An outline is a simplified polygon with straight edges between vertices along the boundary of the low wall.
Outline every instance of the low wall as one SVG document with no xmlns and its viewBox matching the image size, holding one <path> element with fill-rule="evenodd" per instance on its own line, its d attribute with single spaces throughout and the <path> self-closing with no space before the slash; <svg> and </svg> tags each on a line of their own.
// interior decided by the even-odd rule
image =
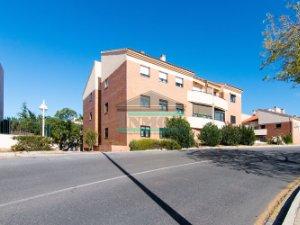
<svg viewBox="0 0 300 225">
<path fill-rule="evenodd" d="M 18 142 L 15 140 L 13 140 L 13 137 L 16 135 L 0 134 L 0 151 L 9 151 L 11 150 L 11 146 L 15 145 Z"/>
</svg>

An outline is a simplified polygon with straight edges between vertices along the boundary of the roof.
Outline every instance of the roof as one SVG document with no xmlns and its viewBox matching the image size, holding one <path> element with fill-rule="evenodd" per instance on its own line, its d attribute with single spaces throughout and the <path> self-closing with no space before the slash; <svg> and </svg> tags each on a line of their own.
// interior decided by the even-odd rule
<svg viewBox="0 0 300 225">
<path fill-rule="evenodd" d="M 119 49 L 102 51 L 101 54 L 104 55 L 113 55 L 124 54 L 140 59 L 147 61 L 154 64 L 158 64 L 159 66 L 163 66 L 180 73 L 182 73 L 200 81 L 204 82 L 208 82 L 210 84 L 220 88 L 223 86 L 230 88 L 234 91 L 242 92 L 243 90 L 232 85 L 231 85 L 224 83 L 219 83 L 210 81 L 202 78 L 196 75 L 193 71 L 166 61 L 162 61 L 162 60 L 149 55 L 143 52 L 139 51 L 129 48 L 123 48 Z"/>
<path fill-rule="evenodd" d="M 242 122 L 244 124 L 256 121 L 258 120 L 258 117 L 256 115 L 252 115 L 252 116 Z"/>
<path fill-rule="evenodd" d="M 120 49 L 104 51 L 101 52 L 102 55 L 124 54 L 137 58 L 147 61 L 151 63 L 160 65 L 161 66 L 168 67 L 172 70 L 174 70 L 180 73 L 182 73 L 191 77 L 194 77 L 195 73 L 192 71 L 188 69 L 176 65 L 166 61 L 163 61 L 158 58 L 153 57 L 143 52 L 140 52 L 136 50 L 129 48 L 124 48 Z"/>
<path fill-rule="evenodd" d="M 243 89 L 237 87 L 230 84 L 224 83 L 219 83 L 217 84 L 225 86 L 231 88 L 232 88 L 241 92 L 243 92 Z"/>
<path fill-rule="evenodd" d="M 258 109 L 255 111 L 260 111 L 276 115 L 285 117 L 292 118 L 298 120 L 300 120 L 300 118 L 294 115 L 291 115 L 283 113 L 276 112 L 265 109 Z"/>
</svg>

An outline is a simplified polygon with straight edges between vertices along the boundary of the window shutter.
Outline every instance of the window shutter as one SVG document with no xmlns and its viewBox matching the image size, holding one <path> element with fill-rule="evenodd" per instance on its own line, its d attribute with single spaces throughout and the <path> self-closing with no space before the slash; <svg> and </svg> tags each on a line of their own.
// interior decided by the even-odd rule
<svg viewBox="0 0 300 225">
<path fill-rule="evenodd" d="M 176 83 L 183 84 L 183 78 L 177 77 L 176 76 L 175 81 Z"/>
<path fill-rule="evenodd" d="M 162 72 L 159 72 L 159 78 L 162 79 L 167 80 L 167 74 Z"/>
<path fill-rule="evenodd" d="M 146 75 L 149 76 L 150 74 L 150 69 L 149 68 L 144 66 L 140 66 L 140 74 Z"/>
</svg>

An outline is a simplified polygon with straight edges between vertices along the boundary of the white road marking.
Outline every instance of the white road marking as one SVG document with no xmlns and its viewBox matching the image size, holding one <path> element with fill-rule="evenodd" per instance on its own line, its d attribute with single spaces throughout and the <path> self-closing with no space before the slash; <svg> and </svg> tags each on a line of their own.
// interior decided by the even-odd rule
<svg viewBox="0 0 300 225">
<path fill-rule="evenodd" d="M 21 199 L 13 201 L 8 202 L 6 203 L 0 204 L 0 208 L 16 204 L 26 202 L 32 200 L 61 193 L 62 192 L 63 192 L 80 188 L 94 185 L 102 183 L 119 179 L 128 177 L 126 175 L 122 175 L 116 177 L 105 179 L 98 181 L 88 183 L 79 185 L 72 186 L 67 188 L 61 189 L 54 191 L 36 195 L 31 197 Z M 133 176 L 135 176 L 145 174 L 162 170 L 170 169 L 187 166 L 204 163 L 209 162 L 209 160 L 203 160 L 205 161 L 201 161 L 183 164 L 172 166 L 163 167 L 151 170 L 144 171 L 131 174 Z"/>
</svg>

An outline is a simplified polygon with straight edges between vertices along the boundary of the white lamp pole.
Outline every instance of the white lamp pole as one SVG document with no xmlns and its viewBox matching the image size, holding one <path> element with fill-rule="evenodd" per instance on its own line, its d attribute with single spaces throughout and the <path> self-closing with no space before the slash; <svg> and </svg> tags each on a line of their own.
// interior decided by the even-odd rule
<svg viewBox="0 0 300 225">
<path fill-rule="evenodd" d="M 43 101 L 39 108 L 42 112 L 42 135 L 44 138 L 45 134 L 45 111 L 49 109 L 48 108 L 46 104 L 45 105 L 45 100 L 43 100 Z"/>
</svg>

